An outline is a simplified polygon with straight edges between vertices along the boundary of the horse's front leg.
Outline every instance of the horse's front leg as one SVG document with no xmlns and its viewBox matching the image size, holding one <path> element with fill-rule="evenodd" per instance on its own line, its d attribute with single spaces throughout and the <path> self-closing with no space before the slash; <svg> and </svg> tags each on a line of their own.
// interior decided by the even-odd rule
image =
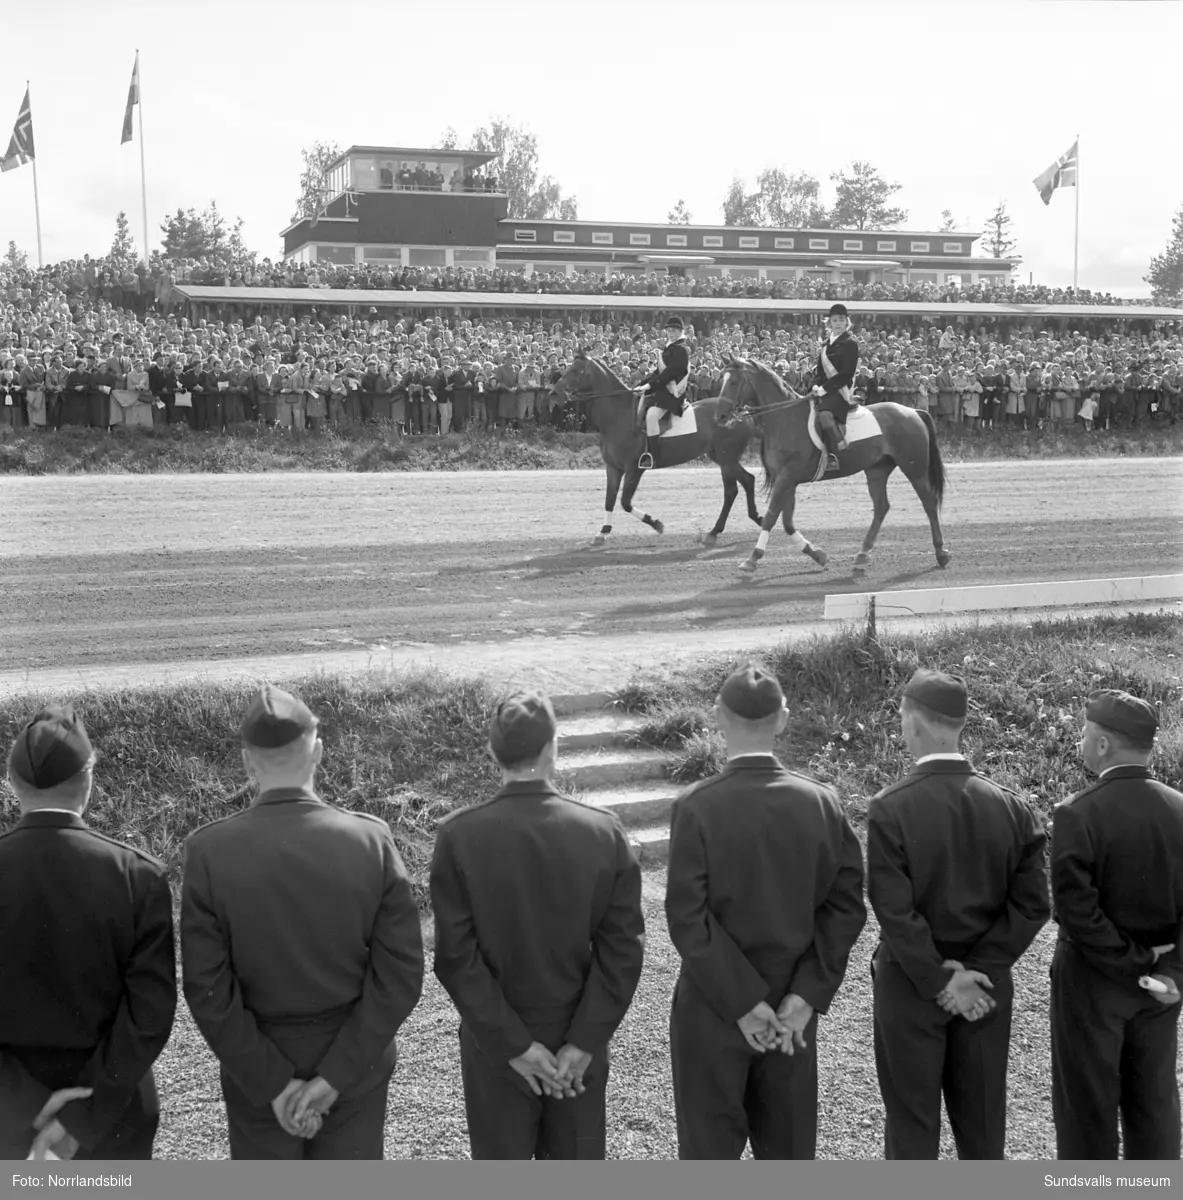
<svg viewBox="0 0 1183 1200">
<path fill-rule="evenodd" d="M 653 529 L 659 534 L 664 533 L 664 527 L 661 521 L 647 513 L 639 514 L 635 512 L 632 506 L 632 499 L 641 479 L 641 472 L 633 465 L 624 477 L 624 486 L 620 501 L 622 509 L 628 514 Z"/>
<path fill-rule="evenodd" d="M 827 556 L 824 551 L 813 546 L 795 527 L 793 520 L 795 505 L 795 488 L 789 490 L 784 500 L 782 516 L 783 525 L 786 533 L 789 537 L 790 543 L 823 568 L 827 565 Z"/>
<path fill-rule="evenodd" d="M 779 518 L 787 495 L 791 506 L 795 491 L 796 483 L 793 479 L 790 468 L 781 468 L 776 478 L 770 493 L 768 505 L 761 526 L 761 532 L 758 537 L 756 546 L 751 553 L 748 559 L 741 563 L 738 569 L 742 574 L 752 574 L 765 553 L 770 532 Z"/>
<path fill-rule="evenodd" d="M 623 476 L 622 469 L 612 466 L 607 466 L 607 482 L 605 498 L 605 514 L 604 521 L 599 531 L 591 541 L 591 548 L 603 548 L 612 530 L 612 518 Z"/>
<path fill-rule="evenodd" d="M 704 535 L 703 540 L 705 544 L 712 545 L 716 543 L 718 535 L 724 530 L 730 511 L 738 494 L 738 484 L 733 468 L 721 466 L 721 471 L 724 489 L 724 498 L 722 507 L 716 522 L 712 529 Z"/>
</svg>

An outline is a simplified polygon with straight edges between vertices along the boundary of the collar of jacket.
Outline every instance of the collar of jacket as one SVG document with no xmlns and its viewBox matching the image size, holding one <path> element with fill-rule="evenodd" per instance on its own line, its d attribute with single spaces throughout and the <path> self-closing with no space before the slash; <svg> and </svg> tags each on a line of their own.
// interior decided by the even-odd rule
<svg viewBox="0 0 1183 1200">
<path fill-rule="evenodd" d="M 26 828 L 68 828 L 83 829 L 88 828 L 81 815 L 73 812 L 53 811 L 34 811 L 23 814 L 19 822 L 19 827 Z"/>
<path fill-rule="evenodd" d="M 1136 764 L 1127 764 L 1111 768 L 1098 777 L 1098 782 L 1107 782 L 1112 779 L 1131 778 L 1152 778 L 1152 773 L 1148 767 Z"/>
<path fill-rule="evenodd" d="M 746 754 L 727 761 L 724 771 L 743 770 L 767 770 L 771 768 L 780 768 L 782 765 L 776 755 L 772 751 Z"/>
<path fill-rule="evenodd" d="M 323 802 L 319 796 L 310 788 L 292 787 L 273 788 L 260 793 L 254 803 L 257 807 L 266 804 L 303 801 L 309 801 L 319 803 Z"/>
<path fill-rule="evenodd" d="M 560 794 L 552 781 L 548 779 L 524 779 L 506 781 L 498 791 L 495 798 L 518 796 L 531 796 L 556 795 Z"/>
<path fill-rule="evenodd" d="M 966 760 L 939 759 L 919 764 L 914 764 L 910 773 L 915 774 L 973 774 L 974 770 L 971 764 Z"/>
</svg>

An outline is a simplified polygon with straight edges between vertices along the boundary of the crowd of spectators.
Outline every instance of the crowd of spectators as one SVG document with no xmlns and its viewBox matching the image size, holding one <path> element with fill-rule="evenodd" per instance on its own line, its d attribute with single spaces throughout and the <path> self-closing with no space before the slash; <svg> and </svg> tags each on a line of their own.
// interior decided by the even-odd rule
<svg viewBox="0 0 1183 1200">
<path fill-rule="evenodd" d="M 227 305 L 194 322 L 170 309 L 170 276 L 207 272 L 209 264 L 158 262 L 153 270 L 88 258 L 37 271 L 0 272 L 0 400 L 4 425 L 18 426 L 185 424 L 195 429 L 222 430 L 249 423 L 299 428 L 386 422 L 408 433 L 587 421 L 582 407 L 558 406 L 548 389 L 579 349 L 604 358 L 623 381 L 633 386 L 658 364 L 662 314 L 615 313 L 597 323 L 580 314 L 546 318 L 542 312 L 470 319 L 400 312 L 391 320 L 372 306 L 364 319 L 321 307 L 283 318 L 259 306 Z M 931 410 L 941 421 L 973 428 L 1083 421 L 1089 427 L 1173 424 L 1178 419 L 1183 323 L 1125 322 L 1101 313 L 1073 329 L 1048 330 L 1028 318 L 954 317 L 953 323 L 895 315 L 855 329 L 862 351 L 857 388 L 867 404 L 887 399 Z M 707 313 L 692 332 L 692 395 L 715 394 L 729 354 L 755 358 L 772 365 L 792 388 L 803 390 L 815 359 L 821 327 L 815 316 L 763 314 L 756 320 Z"/>
<path fill-rule="evenodd" d="M 422 161 L 413 167 L 405 165 L 396 171 L 392 163 L 383 163 L 379 169 L 379 188 L 385 190 L 438 191 L 497 192 L 499 179 L 488 169 L 454 168 L 446 176 L 435 166 Z"/>
</svg>

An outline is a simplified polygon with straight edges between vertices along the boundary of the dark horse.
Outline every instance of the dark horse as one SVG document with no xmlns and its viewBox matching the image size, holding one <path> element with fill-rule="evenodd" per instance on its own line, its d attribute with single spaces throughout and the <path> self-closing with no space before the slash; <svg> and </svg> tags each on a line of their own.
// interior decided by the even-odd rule
<svg viewBox="0 0 1183 1200">
<path fill-rule="evenodd" d="M 763 555 L 770 532 L 783 513 L 784 528 L 794 545 L 820 565 L 826 566 L 827 554 L 810 544 L 793 526 L 796 486 L 814 480 L 820 454 L 808 435 L 810 397 L 794 394 L 769 367 L 754 361 L 732 358 L 724 376 L 720 399 L 742 413 L 748 410 L 760 429 L 760 449 L 769 501 L 756 547 L 739 571 L 752 574 Z M 947 480 L 932 418 L 926 412 L 887 402 L 872 407 L 882 435 L 854 442 L 839 457 L 840 470 L 824 479 L 865 473 L 875 513 L 852 571 L 855 578 L 864 576 L 879 530 L 888 512 L 887 480 L 898 465 L 915 490 L 929 519 L 938 566 L 943 569 L 952 557 L 944 547 L 939 512 Z"/>
<path fill-rule="evenodd" d="M 612 528 L 612 516 L 619 493 L 622 509 L 659 533 L 665 531 L 662 522 L 646 513 L 639 515 L 633 511 L 632 500 L 644 471 L 636 466 L 645 444 L 644 430 L 637 417 L 638 400 L 636 392 L 621 381 L 602 360 L 578 354 L 551 391 L 562 400 L 589 400 L 592 422 L 599 435 L 601 453 L 608 472 L 604 523 L 591 543 L 593 547 L 603 547 Z M 714 543 L 724 527 L 741 485 L 745 491 L 749 518 L 759 525 L 762 519 L 755 504 L 755 478 L 739 461 L 757 429 L 749 419 L 719 425 L 720 399 L 714 398 L 694 402 L 697 431 L 689 436 L 663 439 L 659 459 L 661 467 L 677 465 L 705 455 L 719 466 L 724 483 L 724 503 L 713 529 L 704 536 L 705 543 Z"/>
</svg>

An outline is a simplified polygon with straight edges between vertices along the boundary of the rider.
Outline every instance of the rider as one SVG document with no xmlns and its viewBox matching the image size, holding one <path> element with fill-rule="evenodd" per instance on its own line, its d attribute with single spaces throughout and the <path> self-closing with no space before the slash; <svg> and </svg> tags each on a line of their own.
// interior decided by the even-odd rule
<svg viewBox="0 0 1183 1200">
<path fill-rule="evenodd" d="M 847 447 L 839 428 L 853 407 L 853 381 L 858 367 L 859 345 L 850 332 L 850 320 L 844 304 L 833 304 L 828 313 L 829 337 L 821 347 L 813 382 L 812 394 L 817 398 L 818 424 L 829 451 L 827 470 L 839 470 L 838 453 Z"/>
<path fill-rule="evenodd" d="M 662 369 L 651 373 L 637 387 L 646 389 L 646 448 L 638 462 L 639 469 L 645 470 L 654 467 L 653 451 L 657 443 L 662 412 L 681 415 L 689 380 L 689 349 L 685 339 L 683 321 L 676 315 L 671 315 L 665 324 L 665 333 L 668 343 L 661 353 Z"/>
</svg>

